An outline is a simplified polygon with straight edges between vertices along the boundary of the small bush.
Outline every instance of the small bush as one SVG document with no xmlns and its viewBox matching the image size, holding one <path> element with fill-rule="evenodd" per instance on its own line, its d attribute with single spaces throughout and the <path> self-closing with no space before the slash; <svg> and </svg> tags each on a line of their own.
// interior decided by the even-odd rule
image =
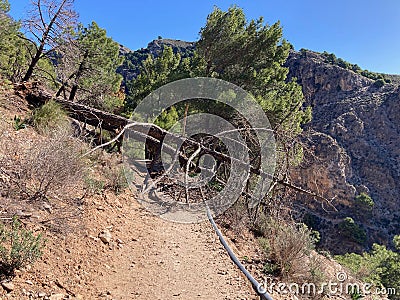
<svg viewBox="0 0 400 300">
<path fill-rule="evenodd" d="M 384 79 L 380 78 L 376 80 L 373 85 L 374 87 L 379 88 L 383 87 L 386 83 Z"/>
<path fill-rule="evenodd" d="M 355 197 L 355 199 L 356 207 L 361 209 L 364 210 L 372 210 L 375 204 L 373 200 L 369 195 L 365 193 L 362 193 Z"/>
<path fill-rule="evenodd" d="M 350 240 L 360 244 L 364 244 L 366 242 L 367 238 L 366 231 L 357 224 L 354 221 L 351 217 L 346 217 L 338 226 L 341 234 Z"/>
<path fill-rule="evenodd" d="M 13 89 L 14 87 L 11 81 L 7 79 L 3 79 L 0 75 L 0 91 L 9 91 Z"/>
<path fill-rule="evenodd" d="M 323 270 L 323 267 L 324 263 L 320 256 L 318 255 L 311 255 L 309 261 L 309 267 L 308 265 L 309 271 L 308 270 L 309 276 L 307 279 L 307 282 L 311 282 L 315 284 L 317 286 L 322 286 L 322 283 L 326 282 L 327 277 Z"/>
<path fill-rule="evenodd" d="M 27 125 L 26 122 L 27 121 L 23 119 L 19 116 L 14 116 L 13 122 L 14 120 L 13 126 L 16 131 L 18 131 L 22 129 L 25 129 Z"/>
<path fill-rule="evenodd" d="M 355 197 L 354 202 L 354 207 L 353 205 L 354 213 L 353 213 L 357 218 L 358 220 L 362 220 L 367 221 L 372 218 L 372 214 L 374 209 L 375 204 L 373 200 L 368 194 L 364 193 L 361 193 Z M 356 242 L 362 244 L 364 239 L 362 236 L 362 232 L 360 236 L 362 240 Z M 360 230 L 355 230 L 358 231 Z"/>
<path fill-rule="evenodd" d="M 46 103 L 39 108 L 34 111 L 33 116 L 33 124 L 37 131 L 42 134 L 47 134 L 58 130 L 62 128 L 65 128 L 68 124 L 67 114 L 65 112 L 62 108 L 61 105 L 52 100 Z"/>
<path fill-rule="evenodd" d="M 263 223 L 260 228 L 263 235 L 268 241 L 261 240 L 261 246 L 269 260 L 275 265 L 277 271 L 280 275 L 287 276 L 293 275 L 295 271 L 293 267 L 297 262 L 309 256 L 314 246 L 314 239 L 311 232 L 305 224 L 294 224 L 279 222 L 272 219 L 263 220 Z"/>
<path fill-rule="evenodd" d="M 117 195 L 124 191 L 128 186 L 127 179 L 126 179 L 123 167 L 119 166 L 114 166 L 107 170 L 106 171 L 104 175 L 105 175 L 107 179 L 107 183 L 106 187 L 111 190 Z"/>
<path fill-rule="evenodd" d="M 104 181 L 98 180 L 89 176 L 84 178 L 84 181 L 86 189 L 89 194 L 102 194 L 104 190 L 105 185 Z"/>
<path fill-rule="evenodd" d="M 36 236 L 30 231 L 23 228 L 17 218 L 13 218 L 11 225 L 7 227 L 0 223 L 0 275 L 5 276 L 10 276 L 14 275 L 15 270 L 32 263 L 42 256 L 42 250 L 44 246 L 44 242 L 41 234 Z"/>
</svg>

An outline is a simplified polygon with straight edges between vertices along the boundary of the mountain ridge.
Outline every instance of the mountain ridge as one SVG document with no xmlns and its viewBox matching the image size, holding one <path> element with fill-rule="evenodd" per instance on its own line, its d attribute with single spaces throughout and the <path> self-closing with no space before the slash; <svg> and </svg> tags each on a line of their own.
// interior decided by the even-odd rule
<svg viewBox="0 0 400 300">
<path fill-rule="evenodd" d="M 388 245 L 399 229 L 400 212 L 397 206 L 397 196 L 400 190 L 396 183 L 400 179 L 399 172 L 400 152 L 396 149 L 400 147 L 399 130 L 400 120 L 397 116 L 399 112 L 396 103 L 400 102 L 400 88 L 398 84 L 377 85 L 376 81 L 366 78 L 358 73 L 325 63 L 322 57 L 314 52 L 306 51 L 289 54 L 286 64 L 289 69 L 289 78 L 297 78 L 297 82 L 302 86 L 307 105 L 313 108 L 313 119 L 304 129 L 311 132 L 306 143 L 312 150 L 308 155 L 313 161 L 307 167 L 297 171 L 297 182 L 307 188 L 317 188 L 326 197 L 335 199 L 333 204 L 338 207 L 339 212 L 327 214 L 333 215 L 340 221 L 347 217 L 353 218 L 368 235 L 364 245 L 349 242 L 345 246 L 336 237 L 344 235 L 336 224 L 322 223 L 315 228 L 326 233 L 323 242 L 330 250 L 342 253 L 352 251 L 360 252 L 366 247 L 370 247 L 373 241 Z M 354 198 L 364 192 L 371 196 L 375 204 L 372 212 L 362 215 L 357 209 Z M 319 181 L 324 184 L 313 186 L 312 181 Z M 300 194 L 298 201 L 306 201 Z"/>
</svg>

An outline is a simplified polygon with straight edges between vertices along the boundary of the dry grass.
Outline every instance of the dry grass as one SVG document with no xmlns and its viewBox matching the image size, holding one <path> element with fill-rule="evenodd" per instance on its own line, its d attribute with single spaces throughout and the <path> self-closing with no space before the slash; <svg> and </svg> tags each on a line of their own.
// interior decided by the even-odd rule
<svg viewBox="0 0 400 300">
<path fill-rule="evenodd" d="M 33 124 L 37 131 L 42 134 L 51 134 L 55 132 L 66 131 L 70 130 L 69 121 L 65 112 L 62 108 L 61 105 L 52 100 L 51 100 L 35 110 L 33 113 Z"/>
<path fill-rule="evenodd" d="M 261 246 L 265 252 L 268 259 L 269 259 L 272 271 L 285 278 L 289 278 L 293 276 L 304 275 L 306 274 L 298 274 L 300 270 L 295 267 L 297 265 L 301 265 L 304 260 L 309 257 L 314 245 L 310 230 L 303 224 L 297 224 L 274 220 L 275 219 L 263 217 L 259 219 L 258 224 L 259 230 L 265 238 L 261 238 Z"/>
<path fill-rule="evenodd" d="M 63 134 L 53 134 L 51 137 L 34 141 L 29 149 L 24 150 L 18 148 L 13 151 L 8 151 L 1 161 L 2 167 L 0 171 L 2 175 L 2 180 L 0 183 L 0 190 L 5 197 L 17 197 L 21 199 L 30 200 L 43 200 L 49 197 L 62 197 L 65 191 L 79 184 L 84 173 L 85 166 L 80 157 L 81 146 L 79 142 Z"/>
</svg>

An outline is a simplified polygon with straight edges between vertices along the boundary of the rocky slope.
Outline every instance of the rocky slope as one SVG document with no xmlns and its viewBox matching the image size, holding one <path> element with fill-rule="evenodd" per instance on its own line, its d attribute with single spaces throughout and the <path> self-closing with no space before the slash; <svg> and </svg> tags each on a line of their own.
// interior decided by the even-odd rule
<svg viewBox="0 0 400 300">
<path fill-rule="evenodd" d="M 294 172 L 294 179 L 303 186 L 317 191 L 328 198 L 332 198 L 337 211 L 326 205 L 313 202 L 301 195 L 296 203 L 297 208 L 304 213 L 317 229 L 323 232 L 323 244 L 333 252 L 360 251 L 373 242 L 389 244 L 395 234 L 399 234 L 400 212 L 398 196 L 400 192 L 399 180 L 400 176 L 400 116 L 399 112 L 400 88 L 395 84 L 387 84 L 381 87 L 373 81 L 354 72 L 326 63 L 321 55 L 312 51 L 292 52 L 287 62 L 290 72 L 288 77 L 296 77 L 303 90 L 307 104 L 313 107 L 313 121 L 307 126 L 304 140 L 308 149 L 305 164 Z M 342 238 L 344 234 L 338 225 L 344 217 L 352 217 L 367 234 L 367 240 L 361 245 Z M 369 194 L 375 202 L 372 212 L 364 211 L 355 204 L 355 197 L 363 192 Z"/>
<path fill-rule="evenodd" d="M 15 215 L 19 216 L 22 223 L 36 235 L 41 233 L 46 241 L 43 256 L 36 262 L 16 271 L 15 277 L 5 278 L 0 271 L 0 299 L 13 299 L 17 300 L 40 299 L 56 300 L 67 299 L 214 299 L 258 299 L 249 282 L 232 262 L 209 223 L 193 224 L 179 224 L 163 220 L 145 210 L 136 200 L 137 193 L 126 188 L 117 195 L 106 187 L 105 181 L 96 187 L 97 192 L 91 192 L 79 183 L 72 188 L 64 187 L 62 193 L 68 195 L 65 200 L 62 195 L 44 200 L 22 200 L 16 197 L 8 197 L 3 189 L 10 178 L 1 171 L 0 176 L 0 220 L 2 224 Z M 50 138 L 38 134 L 31 126 L 18 130 L 13 127 L 13 116 L 19 116 L 23 119 L 28 118 L 31 112 L 25 99 L 15 95 L 12 88 L 5 92 L 0 78 L 0 162 L 8 160 L 10 156 L 19 157 L 39 140 L 46 141 Z M 121 157 L 101 152 L 97 154 L 87 167 L 88 176 L 102 180 L 106 169 L 115 164 L 121 164 Z M 238 248 L 232 244 L 233 248 L 239 256 L 251 256 L 245 248 L 239 252 Z M 1 170 L 6 166 L 0 164 Z"/>
</svg>

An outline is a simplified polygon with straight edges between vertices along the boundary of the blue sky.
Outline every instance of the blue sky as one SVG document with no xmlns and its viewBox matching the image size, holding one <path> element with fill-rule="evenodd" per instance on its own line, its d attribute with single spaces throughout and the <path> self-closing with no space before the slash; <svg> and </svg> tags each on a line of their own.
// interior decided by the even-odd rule
<svg viewBox="0 0 400 300">
<path fill-rule="evenodd" d="M 319 51 L 333 52 L 338 56 L 352 63 L 356 63 L 362 68 L 372 71 L 394 74 L 400 74 L 400 0 L 338 0 L 334 1 L 298 0 L 255 0 L 251 1 L 233 0 L 226 1 L 218 0 L 184 1 L 180 0 L 174 1 L 98 0 L 76 0 L 75 5 L 82 23 L 87 24 L 94 20 L 115 40 L 133 50 L 147 46 L 148 42 L 159 36 L 190 41 L 198 40 L 200 28 L 205 25 L 207 15 L 213 10 L 214 4 L 225 11 L 230 5 L 236 4 L 244 10 L 248 19 L 253 19 L 262 16 L 269 25 L 279 20 L 283 28 L 284 37 L 293 44 L 296 50 L 303 48 Z M 17 19 L 24 17 L 25 12 L 29 5 L 29 0 L 10 0 L 11 6 L 11 15 Z"/>
</svg>

